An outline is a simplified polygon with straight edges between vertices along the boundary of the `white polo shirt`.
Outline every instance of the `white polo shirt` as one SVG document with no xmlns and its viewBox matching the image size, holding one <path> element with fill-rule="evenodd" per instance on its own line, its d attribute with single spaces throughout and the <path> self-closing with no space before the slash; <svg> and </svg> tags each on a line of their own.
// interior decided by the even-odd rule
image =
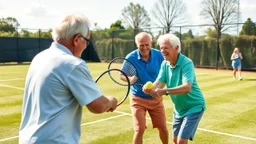
<svg viewBox="0 0 256 144">
<path fill-rule="evenodd" d="M 103 95 L 102 94 L 92 77 L 90 72 L 84 60 L 76 57 L 63 45 L 53 42 L 50 48 L 45 50 L 37 55 L 33 59 L 26 77 L 25 90 L 22 111 L 22 121 L 20 126 L 19 139 L 20 144 L 36 143 L 37 144 L 54 144 L 58 143 L 65 144 L 79 144 L 82 110 L 82 106 L 86 105 Z"/>
</svg>

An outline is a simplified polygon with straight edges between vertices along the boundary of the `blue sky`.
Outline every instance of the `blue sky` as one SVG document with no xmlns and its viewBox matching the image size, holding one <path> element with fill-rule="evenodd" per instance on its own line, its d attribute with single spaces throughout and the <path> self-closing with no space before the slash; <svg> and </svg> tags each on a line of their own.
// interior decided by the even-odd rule
<svg viewBox="0 0 256 144">
<path fill-rule="evenodd" d="M 22 28 L 31 28 L 35 29 L 39 28 L 43 29 L 47 29 L 51 28 L 61 20 L 65 14 L 72 13 L 87 15 L 93 27 L 93 23 L 97 23 L 99 28 L 104 28 L 108 27 L 117 20 L 121 18 L 121 11 L 124 7 L 128 6 L 131 1 L 136 4 L 138 3 L 143 6 L 149 13 L 157 0 L 21 0 L 3 0 L 0 4 L 0 17 L 5 17 L 9 16 L 17 18 Z M 201 0 L 183 0 L 187 8 L 188 25 L 206 24 L 210 22 L 204 20 L 199 16 L 200 10 L 200 4 Z M 240 22 L 244 22 L 250 16 L 255 23 L 256 20 L 256 0 L 240 0 L 240 10 L 241 14 Z"/>
</svg>

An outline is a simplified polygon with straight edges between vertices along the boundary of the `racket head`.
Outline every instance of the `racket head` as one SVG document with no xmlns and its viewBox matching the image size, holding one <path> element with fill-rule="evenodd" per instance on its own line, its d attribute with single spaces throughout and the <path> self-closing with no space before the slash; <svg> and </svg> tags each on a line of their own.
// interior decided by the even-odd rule
<svg viewBox="0 0 256 144">
<path fill-rule="evenodd" d="M 95 81 L 104 95 L 108 95 L 112 96 L 116 98 L 118 102 L 117 106 L 121 105 L 127 98 L 129 94 L 130 90 L 130 83 L 128 77 L 122 70 L 118 69 L 109 69 L 105 71 L 98 76 Z M 127 81 L 124 81 L 120 79 L 120 74 L 124 75 Z"/>
<path fill-rule="evenodd" d="M 110 63 L 109 62 L 108 69 L 111 69 L 116 68 L 121 70 L 129 77 L 135 76 L 137 77 L 137 81 L 130 85 L 136 85 L 143 86 L 145 84 L 141 79 L 137 69 L 133 63 L 127 59 L 122 57 L 118 57 L 114 58 Z"/>
</svg>

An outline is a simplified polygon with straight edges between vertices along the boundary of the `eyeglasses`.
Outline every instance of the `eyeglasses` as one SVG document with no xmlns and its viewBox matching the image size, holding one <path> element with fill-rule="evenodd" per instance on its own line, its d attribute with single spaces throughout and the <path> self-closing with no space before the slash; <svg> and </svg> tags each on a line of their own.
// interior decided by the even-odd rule
<svg viewBox="0 0 256 144">
<path fill-rule="evenodd" d="M 86 39 L 86 45 L 89 46 L 91 42 L 90 40 L 85 37 L 81 35 L 80 35 L 85 41 Z"/>
</svg>

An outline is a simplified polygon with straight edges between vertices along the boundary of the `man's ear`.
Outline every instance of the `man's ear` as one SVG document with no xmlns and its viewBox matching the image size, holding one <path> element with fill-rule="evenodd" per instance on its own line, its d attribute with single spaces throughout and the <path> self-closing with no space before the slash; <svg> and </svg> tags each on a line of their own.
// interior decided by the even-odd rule
<svg viewBox="0 0 256 144">
<path fill-rule="evenodd" d="M 74 46 L 77 46 L 80 39 L 80 37 L 81 36 L 77 35 L 73 38 L 72 43 Z"/>
<path fill-rule="evenodd" d="M 179 47 L 178 44 L 175 49 L 178 51 Z"/>
</svg>

